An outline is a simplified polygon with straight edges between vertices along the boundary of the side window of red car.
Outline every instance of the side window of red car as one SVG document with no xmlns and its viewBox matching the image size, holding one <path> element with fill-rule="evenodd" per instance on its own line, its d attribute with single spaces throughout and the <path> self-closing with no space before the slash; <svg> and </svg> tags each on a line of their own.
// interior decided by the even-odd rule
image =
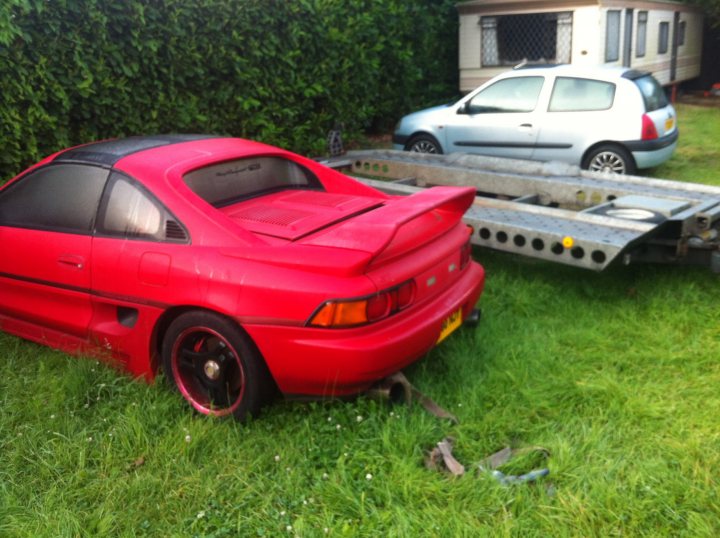
<svg viewBox="0 0 720 538">
<path fill-rule="evenodd" d="M 189 239 L 186 231 L 180 224 L 153 196 L 134 181 L 120 174 L 113 173 L 102 203 L 96 228 L 99 235 L 162 241 L 185 242 Z"/>
<path fill-rule="evenodd" d="M 108 170 L 95 166 L 75 164 L 53 164 L 33 171 L 9 185 L 0 192 L 0 225 L 72 233 L 90 234 L 92 230 L 99 203 L 108 175 Z"/>
</svg>

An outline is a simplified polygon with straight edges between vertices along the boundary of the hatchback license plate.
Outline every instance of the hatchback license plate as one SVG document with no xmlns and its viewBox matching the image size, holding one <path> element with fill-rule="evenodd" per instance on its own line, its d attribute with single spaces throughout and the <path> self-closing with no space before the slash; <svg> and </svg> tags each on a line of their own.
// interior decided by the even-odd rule
<svg viewBox="0 0 720 538">
<path fill-rule="evenodd" d="M 671 118 L 666 119 L 665 124 L 665 130 L 666 132 L 672 129 L 674 125 L 674 118 L 670 117 Z"/>
<path fill-rule="evenodd" d="M 458 328 L 462 323 L 462 309 L 458 309 L 449 316 L 443 321 L 442 329 L 439 337 L 438 338 L 437 343 L 441 342 L 448 336 Z"/>
</svg>

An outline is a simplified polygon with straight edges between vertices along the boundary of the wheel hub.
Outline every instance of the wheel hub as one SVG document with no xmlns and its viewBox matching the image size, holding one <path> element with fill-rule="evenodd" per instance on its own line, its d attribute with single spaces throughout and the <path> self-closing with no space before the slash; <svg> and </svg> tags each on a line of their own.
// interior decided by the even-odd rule
<svg viewBox="0 0 720 538">
<path fill-rule="evenodd" d="M 217 381 L 220 376 L 220 372 L 221 368 L 219 363 L 214 360 L 209 360 L 205 362 L 203 368 L 204 373 L 209 380 Z"/>
</svg>

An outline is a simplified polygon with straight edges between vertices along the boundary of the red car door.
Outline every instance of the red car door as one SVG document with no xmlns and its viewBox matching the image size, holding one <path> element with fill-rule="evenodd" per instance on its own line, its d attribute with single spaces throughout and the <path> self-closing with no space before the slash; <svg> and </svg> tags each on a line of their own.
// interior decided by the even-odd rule
<svg viewBox="0 0 720 538">
<path fill-rule="evenodd" d="M 84 339 L 87 335 L 92 306 L 90 298 L 92 233 L 96 213 L 108 173 L 105 168 L 73 164 L 51 164 L 34 170 L 0 190 L 0 313 L 5 324 L 12 324 L 18 332 L 31 339 L 63 340 L 67 336 Z"/>
</svg>

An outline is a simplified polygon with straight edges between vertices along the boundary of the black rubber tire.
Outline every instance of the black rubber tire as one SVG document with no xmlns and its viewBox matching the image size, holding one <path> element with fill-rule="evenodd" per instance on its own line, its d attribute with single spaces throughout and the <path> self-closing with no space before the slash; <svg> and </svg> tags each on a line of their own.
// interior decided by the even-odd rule
<svg viewBox="0 0 720 538">
<path fill-rule="evenodd" d="M 241 422 L 258 415 L 262 407 L 269 402 L 274 394 L 274 384 L 266 365 L 259 352 L 248 336 L 230 319 L 210 311 L 190 311 L 180 315 L 171 323 L 163 338 L 162 349 L 162 367 L 168 382 L 177 389 L 196 411 L 206 415 L 223 416 L 231 415 Z"/>
<path fill-rule="evenodd" d="M 587 153 L 582 163 L 582 168 L 594 171 L 608 171 L 620 174 L 633 175 L 636 171 L 636 165 L 630 152 L 621 146 L 613 144 L 604 144 L 594 148 Z"/>
<path fill-rule="evenodd" d="M 438 141 L 432 135 L 426 134 L 418 134 L 420 135 L 413 136 L 405 146 L 406 151 L 422 153 L 437 154 L 443 154 L 442 148 Z"/>
</svg>

